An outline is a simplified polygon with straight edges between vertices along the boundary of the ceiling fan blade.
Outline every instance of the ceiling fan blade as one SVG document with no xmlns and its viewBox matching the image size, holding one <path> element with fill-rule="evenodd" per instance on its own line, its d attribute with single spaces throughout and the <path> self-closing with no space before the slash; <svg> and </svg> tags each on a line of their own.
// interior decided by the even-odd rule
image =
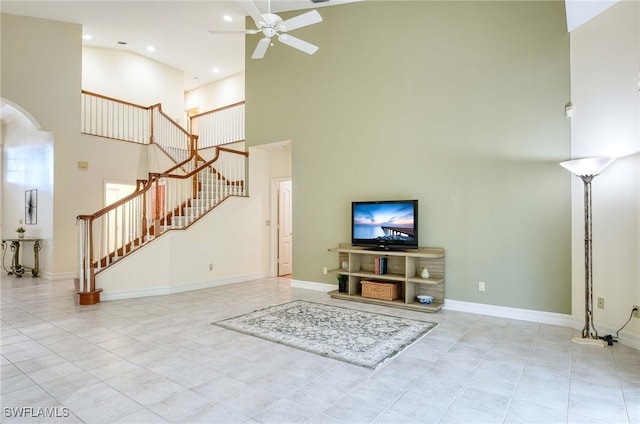
<svg viewBox="0 0 640 424">
<path fill-rule="evenodd" d="M 262 31 L 255 29 L 257 30 L 237 29 L 228 29 L 226 30 L 208 30 L 209 33 L 214 34 L 232 33 L 251 34 L 256 34 Z"/>
<path fill-rule="evenodd" d="M 261 28 L 264 24 L 264 19 L 262 16 L 262 14 L 255 4 L 250 0 L 239 0 L 241 7 L 247 12 L 249 16 L 251 16 L 255 23 L 257 28 Z"/>
<path fill-rule="evenodd" d="M 322 22 L 322 16 L 315 10 L 313 10 L 308 12 L 294 17 L 286 20 L 279 25 L 278 29 L 283 32 L 294 30 L 303 27 L 317 23 Z"/>
<path fill-rule="evenodd" d="M 310 55 L 314 54 L 319 48 L 319 47 L 298 38 L 288 34 L 281 34 L 278 38 L 281 43 L 288 45 L 304 52 Z"/>
<path fill-rule="evenodd" d="M 252 55 L 252 59 L 260 59 L 264 57 L 269 46 L 271 42 L 271 38 L 265 37 L 260 40 L 259 41 Z"/>
</svg>

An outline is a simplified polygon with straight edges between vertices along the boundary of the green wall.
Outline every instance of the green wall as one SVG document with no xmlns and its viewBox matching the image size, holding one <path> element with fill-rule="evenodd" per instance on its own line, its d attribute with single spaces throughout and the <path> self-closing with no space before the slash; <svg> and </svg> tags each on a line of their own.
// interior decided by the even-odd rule
<svg viewBox="0 0 640 424">
<path fill-rule="evenodd" d="M 570 100 L 569 42 L 563 2 L 497 2 L 371 1 L 319 9 L 325 22 L 295 31 L 294 35 L 320 46 L 318 53 L 310 57 L 276 41 L 262 61 L 249 59 L 258 37 L 247 37 L 246 82 L 246 125 L 248 147 L 291 138 L 294 197 L 294 280 L 336 283 L 335 277 L 322 275 L 322 267 L 337 267 L 337 256 L 326 249 L 350 240 L 350 203 L 355 200 L 417 198 L 420 203 L 420 245 L 446 248 L 446 298 L 464 301 L 570 314 L 570 179 L 557 163 L 570 157 L 570 121 L 564 117 L 564 104 Z M 486 293 L 477 292 L 477 281 L 486 281 Z"/>
</svg>

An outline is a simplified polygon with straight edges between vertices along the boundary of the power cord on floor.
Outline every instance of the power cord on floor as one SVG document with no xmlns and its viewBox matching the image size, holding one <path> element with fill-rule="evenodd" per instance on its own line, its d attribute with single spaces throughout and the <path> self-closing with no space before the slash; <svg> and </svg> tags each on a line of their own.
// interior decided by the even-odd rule
<svg viewBox="0 0 640 424">
<path fill-rule="evenodd" d="M 630 322 L 633 317 L 634 313 L 638 311 L 638 308 L 634 307 L 632 310 L 629 318 L 622 327 L 617 330 L 615 336 L 609 335 L 598 337 L 606 342 L 607 342 L 608 346 L 612 346 L 614 342 L 618 342 L 619 334 L 620 331 Z"/>
</svg>

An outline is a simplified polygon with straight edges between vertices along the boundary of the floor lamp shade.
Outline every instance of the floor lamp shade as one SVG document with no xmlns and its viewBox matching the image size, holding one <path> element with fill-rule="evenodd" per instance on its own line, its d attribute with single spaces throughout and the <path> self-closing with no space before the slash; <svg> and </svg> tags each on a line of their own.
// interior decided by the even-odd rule
<svg viewBox="0 0 640 424">
<path fill-rule="evenodd" d="M 609 157 L 595 157 L 591 158 L 579 159 L 562 162 L 559 164 L 583 180 L 584 186 L 584 213 L 585 235 L 584 243 L 585 259 L 585 322 L 581 336 L 572 339 L 573 342 L 598 346 L 605 346 L 607 343 L 600 339 L 597 331 L 594 326 L 593 313 L 593 284 L 592 261 L 592 250 L 591 187 L 591 183 L 594 177 L 599 174 L 611 164 L 616 159 Z"/>
<path fill-rule="evenodd" d="M 606 169 L 615 159 L 611 157 L 596 157 L 592 158 L 577 159 L 562 162 L 559 164 L 578 177 L 589 176 L 596 176 Z"/>
</svg>

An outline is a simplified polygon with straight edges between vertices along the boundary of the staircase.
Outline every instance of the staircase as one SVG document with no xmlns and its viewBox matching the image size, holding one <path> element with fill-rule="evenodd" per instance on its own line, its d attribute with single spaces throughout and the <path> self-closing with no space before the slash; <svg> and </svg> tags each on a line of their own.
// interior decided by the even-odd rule
<svg viewBox="0 0 640 424">
<path fill-rule="evenodd" d="M 162 113 L 160 105 L 144 107 L 83 91 L 83 117 L 83 133 L 147 144 L 155 144 L 177 164 L 163 173 L 150 173 L 147 180 L 139 181 L 134 193 L 90 215 L 77 216 L 78 240 L 78 271 L 76 283 L 80 304 L 93 304 L 99 302 L 101 289 L 95 289 L 95 276 L 168 231 L 186 229 L 230 196 L 246 196 L 246 160 L 249 153 L 215 145 L 215 156 L 209 160 L 202 159 L 198 151 L 198 136 L 189 133 L 172 120 Z M 122 110 L 116 114 L 119 119 L 113 119 L 113 110 Z M 108 114 L 107 118 L 93 114 Z"/>
</svg>

